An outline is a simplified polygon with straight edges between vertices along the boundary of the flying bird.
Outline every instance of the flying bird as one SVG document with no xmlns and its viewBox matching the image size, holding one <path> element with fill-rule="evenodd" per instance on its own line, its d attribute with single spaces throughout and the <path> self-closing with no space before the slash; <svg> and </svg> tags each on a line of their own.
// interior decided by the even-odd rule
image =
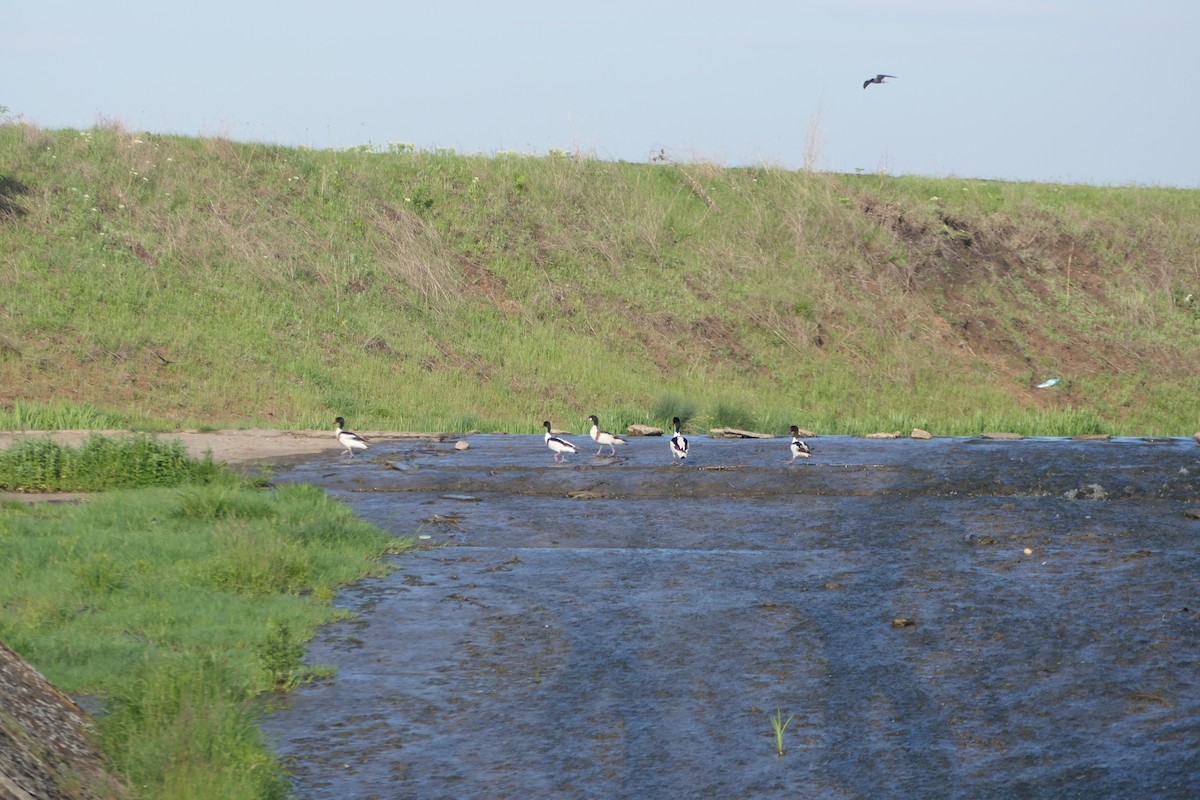
<svg viewBox="0 0 1200 800">
<path fill-rule="evenodd" d="M 335 435 L 339 443 L 346 448 L 347 452 L 352 459 L 354 456 L 354 450 L 367 450 L 368 443 L 366 439 L 351 431 L 342 429 L 346 422 L 340 416 L 335 419 Z"/>
<path fill-rule="evenodd" d="M 878 74 L 873 78 L 871 78 L 864 81 L 863 86 L 864 89 L 868 87 L 871 83 L 877 84 L 881 84 L 885 83 L 884 78 L 895 78 L 898 76 L 883 74 Z"/>
</svg>

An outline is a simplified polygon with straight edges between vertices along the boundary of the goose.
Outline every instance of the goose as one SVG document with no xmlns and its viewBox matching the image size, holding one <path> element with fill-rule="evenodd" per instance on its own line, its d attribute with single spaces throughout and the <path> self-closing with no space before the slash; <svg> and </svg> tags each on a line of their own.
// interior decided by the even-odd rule
<svg viewBox="0 0 1200 800">
<path fill-rule="evenodd" d="M 871 84 L 885 84 L 884 78 L 895 78 L 898 76 L 883 74 L 878 74 L 873 78 L 871 78 L 864 81 L 863 88 L 867 88 Z"/>
<path fill-rule="evenodd" d="M 680 432 L 680 427 L 681 423 L 679 417 L 674 417 L 672 421 L 674 432 L 673 436 L 669 440 L 670 449 L 672 456 L 673 464 L 682 464 L 688 454 L 688 441 Z"/>
<path fill-rule="evenodd" d="M 610 455 L 615 455 L 615 444 L 627 444 L 626 440 L 616 436 L 606 431 L 600 430 L 598 424 L 598 417 L 594 415 L 590 415 L 587 419 L 592 423 L 590 435 L 593 440 L 600 445 L 597 452 L 599 456 L 604 446 L 610 447 Z"/>
<path fill-rule="evenodd" d="M 800 438 L 798 426 L 792 425 L 789 430 L 792 436 L 792 440 L 790 446 L 791 458 L 788 464 L 793 463 L 798 458 L 809 458 L 811 454 L 810 447 Z"/>
<path fill-rule="evenodd" d="M 342 429 L 345 423 L 344 418 L 339 416 L 335 420 L 335 435 L 339 443 L 346 448 L 348 454 L 353 458 L 354 456 L 354 450 L 363 450 L 367 449 L 368 443 L 366 439 L 353 432 Z"/>
<path fill-rule="evenodd" d="M 565 460 L 565 455 L 569 453 L 573 454 L 577 452 L 576 446 L 570 442 L 551 433 L 551 423 L 544 420 L 543 425 L 546 430 L 544 437 L 545 442 L 547 446 L 554 454 L 554 461 Z"/>
</svg>

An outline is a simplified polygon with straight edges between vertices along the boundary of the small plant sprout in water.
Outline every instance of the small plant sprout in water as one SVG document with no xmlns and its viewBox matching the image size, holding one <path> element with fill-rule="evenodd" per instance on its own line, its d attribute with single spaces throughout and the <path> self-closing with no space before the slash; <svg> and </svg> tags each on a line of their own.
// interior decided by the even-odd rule
<svg viewBox="0 0 1200 800">
<path fill-rule="evenodd" d="M 784 721 L 781 710 L 777 709 L 776 713 L 769 716 L 775 737 L 775 742 L 778 755 L 781 757 L 785 754 L 785 750 L 783 741 L 784 733 L 791 722 L 795 717 L 795 715 L 790 716 Z"/>
</svg>

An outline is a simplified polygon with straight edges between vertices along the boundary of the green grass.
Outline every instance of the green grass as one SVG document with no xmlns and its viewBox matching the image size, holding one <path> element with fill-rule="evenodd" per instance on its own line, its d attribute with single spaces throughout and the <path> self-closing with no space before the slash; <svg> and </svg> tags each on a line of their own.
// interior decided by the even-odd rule
<svg viewBox="0 0 1200 800">
<path fill-rule="evenodd" d="M 536 432 L 541 420 L 627 419 L 663 425 L 676 414 L 698 426 L 735 422 L 860 433 L 892 427 L 891 420 L 921 420 L 935 434 L 968 430 L 981 414 L 1033 432 L 1070 431 L 1080 419 L 1118 434 L 1192 435 L 1200 424 L 1192 399 L 1200 392 L 1200 311 L 1200 224 L 1200 192 L 1149 187 L 1113 188 L 799 172 L 767 168 L 611 163 L 564 155 L 483 157 L 406 149 L 323 151 L 129 132 L 116 126 L 56 131 L 0 124 L 0 232 L 5 248 L 0 285 L 22 290 L 0 294 L 0 426 L 8 429 L 225 427 L 324 428 L 339 414 L 356 428 Z M 1033 392 L 1032 385 L 1053 374 L 1065 379 L 1055 392 Z"/>
<path fill-rule="evenodd" d="M 681 429 L 687 432 L 694 432 L 694 424 L 697 420 L 699 413 L 698 407 L 694 400 L 677 393 L 668 393 L 659 397 L 654 401 L 649 414 L 651 421 L 669 431 L 670 427 L 670 421 L 675 417 L 679 417 L 681 424 Z"/>
<path fill-rule="evenodd" d="M 0 504 L 0 559 L 6 576 L 0 583 L 0 637 L 68 694 L 95 694 L 101 748 L 136 798 L 283 798 L 287 787 L 256 726 L 256 697 L 328 674 L 328 668 L 303 664 L 303 644 L 317 626 L 344 615 L 328 604 L 337 586 L 387 569 L 379 556 L 402 545 L 374 526 L 355 519 L 348 509 L 313 486 L 286 486 L 270 491 L 255 488 L 227 474 L 209 484 L 106 492 L 79 506 Z"/>
<path fill-rule="evenodd" d="M 105 411 L 88 401 L 78 402 L 61 401 L 45 403 L 29 402 L 17 399 L 7 408 L 0 408 L 0 430 L 27 431 L 128 429 L 141 421 L 129 415 Z"/>
<path fill-rule="evenodd" d="M 781 757 L 785 755 L 784 736 L 786 729 L 794 719 L 795 715 L 789 716 L 785 721 L 781 710 L 777 709 L 775 713 L 769 716 L 774 736 L 777 754 Z"/>
<path fill-rule="evenodd" d="M 187 482 L 201 483 L 213 479 L 219 472 L 209 456 L 202 460 L 190 459 L 182 442 L 160 440 L 148 434 L 134 434 L 113 438 L 93 433 L 79 448 L 63 445 L 47 437 L 19 437 L 11 446 L 0 452 L 0 490 L 36 492 L 97 491 L 109 489 L 176 485 Z"/>
</svg>

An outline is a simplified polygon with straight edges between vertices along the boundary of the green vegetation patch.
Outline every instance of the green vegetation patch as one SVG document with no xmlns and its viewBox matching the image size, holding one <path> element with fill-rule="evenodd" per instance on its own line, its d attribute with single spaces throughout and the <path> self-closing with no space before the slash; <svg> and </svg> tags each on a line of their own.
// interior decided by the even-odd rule
<svg viewBox="0 0 1200 800">
<path fill-rule="evenodd" d="M 151 435 L 134 434 L 113 438 L 94 433 L 79 447 L 64 445 L 46 437 L 19 437 L 12 446 L 0 452 L 0 490 L 35 492 L 81 491 L 178 485 L 185 482 L 205 482 L 214 478 L 219 470 L 209 455 L 201 460 L 192 459 L 178 440 L 162 441 Z"/>
<path fill-rule="evenodd" d="M 138 428 L 143 429 L 142 425 L 132 425 L 133 419 L 127 415 L 103 410 L 88 401 L 78 403 L 63 401 L 44 403 L 15 400 L 10 408 L 0 408 L 0 429 L 17 431 L 32 430 L 44 431 L 55 430 L 93 430 Z"/>
<path fill-rule="evenodd" d="M 207 484 L 106 492 L 83 504 L 0 504 L 0 637 L 69 695 L 93 695 L 101 747 L 122 779 L 142 798 L 257 798 L 286 796 L 286 784 L 256 726 L 257 696 L 330 674 L 330 668 L 303 664 L 304 645 L 317 626 L 345 615 L 329 605 L 337 586 L 388 570 L 382 555 L 409 545 L 362 521 L 318 487 L 292 485 L 265 491 L 225 472 Z"/>
<path fill-rule="evenodd" d="M 483 157 L 405 147 L 316 150 L 132 132 L 115 125 L 56 131 L 0 123 L 0 179 L 9 187 L 0 286 L 22 289 L 0 294 L 0 386 L 18 388 L 0 399 L 0 429 L 198 427 L 326 428 L 340 414 L 357 429 L 538 431 L 542 419 L 575 421 L 595 412 L 616 428 L 622 415 L 662 426 L 678 414 L 698 430 L 709 424 L 798 425 L 819 432 L 879 430 L 892 417 L 919 419 L 936 435 L 964 429 L 979 416 L 1052 421 L 1089 413 L 1106 430 L 1128 435 L 1192 435 L 1200 380 L 1200 191 L 1149 187 L 1097 187 L 725 167 L 708 163 L 609 163 L 577 154 Z M 1033 388 L 1052 376 L 1063 380 L 1050 391 Z M 656 407 L 669 394 L 683 411 Z"/>
</svg>

